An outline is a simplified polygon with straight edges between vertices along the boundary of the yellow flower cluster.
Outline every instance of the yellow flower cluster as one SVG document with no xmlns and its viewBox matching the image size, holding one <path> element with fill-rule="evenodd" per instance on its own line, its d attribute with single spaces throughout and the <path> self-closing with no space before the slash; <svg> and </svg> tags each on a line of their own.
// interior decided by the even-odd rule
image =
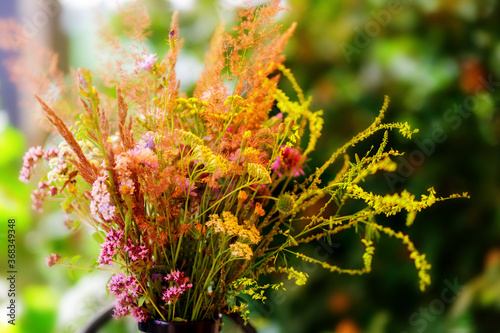
<svg viewBox="0 0 500 333">
<path fill-rule="evenodd" d="M 236 242 L 236 243 L 230 245 L 231 251 L 232 249 L 231 255 L 235 257 L 244 258 L 247 260 L 249 260 L 252 258 L 253 252 L 249 245 L 240 242 Z"/>
<path fill-rule="evenodd" d="M 305 285 L 309 276 L 307 273 L 297 271 L 292 267 L 288 267 L 290 268 L 282 268 L 278 271 L 288 273 L 287 277 L 289 280 L 294 279 L 296 284 L 299 285 Z"/>
<path fill-rule="evenodd" d="M 270 184 L 271 182 L 271 177 L 269 172 L 266 168 L 259 164 L 253 163 L 248 163 L 247 170 L 248 168 L 248 173 L 251 177 L 255 179 L 254 181 L 259 183 L 260 184 Z"/>
<path fill-rule="evenodd" d="M 428 271 L 432 266 L 427 262 L 425 254 L 420 254 L 411 241 L 408 235 L 406 235 L 401 232 L 397 232 L 387 227 L 383 227 L 377 224 L 373 224 L 376 229 L 388 235 L 388 236 L 396 238 L 402 241 L 402 242 L 407 248 L 410 253 L 410 258 L 414 260 L 415 266 L 419 271 L 418 275 L 419 277 L 419 285 L 421 290 L 424 291 L 426 286 L 431 284 L 431 279 Z"/>
<path fill-rule="evenodd" d="M 370 192 L 367 192 L 359 186 L 355 184 L 350 184 L 347 188 L 352 198 L 364 200 L 374 211 L 377 214 L 382 213 L 387 216 L 394 215 L 400 212 L 404 209 L 410 214 L 406 224 L 411 224 L 416 213 L 431 206 L 437 201 L 443 200 L 443 198 L 435 198 L 436 191 L 432 188 L 428 189 L 430 195 L 422 195 L 420 201 L 416 201 L 414 195 L 405 190 L 400 194 L 396 193 L 392 195 L 380 196 L 382 195 L 376 195 Z"/>
<path fill-rule="evenodd" d="M 197 159 L 206 165 L 210 170 L 215 171 L 222 173 L 226 173 L 229 169 L 229 164 L 227 160 L 223 157 L 214 153 L 211 149 L 204 145 L 195 145 L 193 151 L 193 158 Z"/>
<path fill-rule="evenodd" d="M 232 236 L 237 236 L 246 240 L 251 244 L 257 244 L 261 240 L 261 236 L 259 232 L 254 225 L 247 227 L 238 223 L 238 219 L 232 213 L 228 212 L 223 212 L 222 214 L 223 218 L 222 219 L 216 214 L 210 215 L 210 220 L 205 224 L 210 227 L 214 227 L 215 232 L 220 233 L 226 234 Z"/>
<path fill-rule="evenodd" d="M 204 144 L 203 140 L 191 132 L 185 131 L 181 129 L 175 129 L 174 132 L 175 137 L 179 140 L 185 145 L 193 146 L 198 145 L 204 145 Z"/>
</svg>

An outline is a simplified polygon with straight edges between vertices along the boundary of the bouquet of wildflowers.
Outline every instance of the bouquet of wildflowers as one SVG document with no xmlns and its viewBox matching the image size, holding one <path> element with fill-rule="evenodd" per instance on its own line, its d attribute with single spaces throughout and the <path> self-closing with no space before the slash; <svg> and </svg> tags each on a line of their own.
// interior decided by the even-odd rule
<svg viewBox="0 0 500 333">
<path fill-rule="evenodd" d="M 321 167 L 309 173 L 306 164 L 319 139 L 323 127 L 322 112 L 309 110 L 310 103 L 283 62 L 283 49 L 295 26 L 281 33 L 280 27 L 271 25 L 272 18 L 280 9 L 278 0 L 263 6 L 240 11 L 234 34 L 225 33 L 222 26 L 216 30 L 206 60 L 205 67 L 190 98 L 180 92 L 175 67 L 181 44 L 177 19 L 174 15 L 168 40 L 170 51 L 164 58 L 140 48 L 130 53 L 131 62 L 117 66 L 117 71 L 109 81 L 117 93 L 109 98 L 97 91 L 91 72 L 81 69 L 76 74 L 79 103 L 74 107 L 79 119 L 69 127 L 53 106 L 38 98 L 44 113 L 63 139 L 57 148 L 31 148 L 25 155 L 20 180 L 29 181 L 34 165 L 45 160 L 50 168 L 33 194 L 34 209 L 40 209 L 42 201 L 48 196 L 63 196 L 63 209 L 79 219 L 72 226 L 83 223 L 94 231 L 102 246 L 96 267 L 110 266 L 117 270 L 106 287 L 116 296 L 115 317 L 131 315 L 141 322 L 151 318 L 167 321 L 198 321 L 215 318 L 221 312 L 246 312 L 241 296 L 265 300 L 265 288 L 282 288 L 282 284 L 260 286 L 257 281 L 260 275 L 272 272 L 281 273 L 301 284 L 306 282 L 308 275 L 289 266 L 293 258 L 316 263 L 333 272 L 359 274 L 370 272 L 375 240 L 382 234 L 399 239 L 408 249 L 417 269 L 422 291 L 430 282 L 429 264 L 406 235 L 381 225 L 378 216 L 407 212 L 407 225 L 411 225 L 417 212 L 441 200 L 432 188 L 418 200 L 408 192 L 385 195 L 371 193 L 360 185 L 364 179 L 379 171 L 394 171 L 397 165 L 390 158 L 402 154 L 388 147 L 388 132 L 395 131 L 409 139 L 415 132 L 407 123 L 382 123 L 388 103 L 387 97 L 373 124 L 335 151 Z M 356 229 L 365 248 L 360 269 L 345 269 L 300 253 L 296 249 L 300 244 L 326 238 L 351 228 Z M 349 158 L 347 150 L 377 132 L 385 133 L 379 146 L 368 151 L 361 157 Z M 323 173 L 341 157 L 345 162 L 334 179 L 322 180 Z M 277 87 L 280 76 L 290 81 L 297 96 L 288 96 Z M 364 207 L 356 212 L 343 213 L 350 199 L 363 202 Z M 48 259 L 49 264 L 68 264 L 54 253 Z M 322 201 L 315 215 L 307 215 L 306 209 Z M 334 215 L 325 216 L 328 206 L 334 207 Z M 140 42 L 145 36 L 138 34 Z"/>
</svg>

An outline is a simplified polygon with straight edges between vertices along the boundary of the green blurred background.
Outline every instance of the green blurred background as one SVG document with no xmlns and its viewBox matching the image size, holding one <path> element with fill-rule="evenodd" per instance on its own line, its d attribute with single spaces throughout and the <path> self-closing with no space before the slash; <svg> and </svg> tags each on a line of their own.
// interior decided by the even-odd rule
<svg viewBox="0 0 500 333">
<path fill-rule="evenodd" d="M 396 241 L 382 237 L 378 244 L 371 274 L 359 277 L 342 276 L 328 273 L 317 267 L 297 262 L 297 268 L 308 272 L 311 278 L 305 287 L 289 286 L 286 294 L 270 294 L 267 304 L 253 304 L 252 322 L 259 332 L 335 332 L 339 333 L 414 332 L 500 332 L 500 42 L 500 5 L 494 0 L 309 1 L 291 0 L 286 3 L 289 9 L 279 16 L 279 22 L 286 27 L 296 20 L 297 29 L 286 50 L 286 62 L 307 94 L 313 96 L 312 109 L 324 109 L 326 122 L 323 135 L 309 165 L 311 170 L 342 144 L 369 125 L 382 105 L 384 94 L 391 98 L 387 121 L 409 121 L 421 131 L 410 141 L 391 135 L 390 144 L 407 155 L 395 160 L 401 165 L 392 178 L 380 173 L 366 184 L 374 192 L 385 193 L 407 189 L 420 196 L 432 185 L 441 196 L 468 191 L 472 199 L 443 202 L 420 214 L 411 229 L 404 226 L 404 215 L 378 222 L 408 233 L 432 265 L 432 285 L 423 293 L 419 291 L 417 273 L 404 247 Z M 43 259 L 54 251 L 65 256 L 82 255 L 82 266 L 98 255 L 98 246 L 85 232 L 71 233 L 64 226 L 65 216 L 60 213 L 55 202 L 48 204 L 43 215 L 31 212 L 29 195 L 35 184 L 25 185 L 17 180 L 23 154 L 29 145 L 41 144 L 43 138 L 21 129 L 25 115 L 20 111 L 14 127 L 3 115 L 0 128 L 0 204 L 2 248 L 6 248 L 6 220 L 16 218 L 17 246 L 17 326 L 7 325 L 4 313 L 6 306 L 5 254 L 1 262 L 1 332 L 76 332 L 110 301 L 104 287 L 110 274 L 75 271 L 71 278 L 64 267 L 46 267 Z M 177 1 L 149 0 L 148 5 L 153 31 L 149 44 L 152 52 L 164 55 L 172 10 L 180 10 L 180 34 L 185 43 L 178 69 L 184 91 L 190 91 L 201 68 L 210 36 L 221 18 L 229 25 L 239 1 L 181 0 Z M 114 6 L 103 1 L 61 1 L 60 11 L 53 18 L 50 44 L 61 53 L 62 68 L 77 67 L 97 68 L 99 55 L 94 15 L 98 13 L 112 22 L 118 32 L 122 24 Z M 323 243 L 311 244 L 305 249 L 348 267 L 360 267 L 362 250 L 357 234 L 347 232 L 334 238 L 332 247 Z M 108 324 L 102 332 L 135 332 L 134 323 L 127 319 Z M 352 151 L 362 152 L 373 142 L 369 142 Z M 228 324 L 223 332 L 238 332 Z M 291 93 L 290 86 L 284 81 L 282 88 Z M 336 175 L 334 167 L 328 177 Z"/>
</svg>

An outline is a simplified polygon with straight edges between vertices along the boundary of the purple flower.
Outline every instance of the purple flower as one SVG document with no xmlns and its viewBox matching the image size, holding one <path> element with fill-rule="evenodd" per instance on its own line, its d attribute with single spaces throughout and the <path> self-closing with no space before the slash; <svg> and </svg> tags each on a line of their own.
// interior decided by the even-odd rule
<svg viewBox="0 0 500 333">
<path fill-rule="evenodd" d="M 142 141 L 143 139 L 144 143 L 143 147 L 146 148 L 154 149 L 155 148 L 154 137 L 154 133 L 152 132 L 146 132 L 142 137 Z"/>
<path fill-rule="evenodd" d="M 78 81 L 79 83 L 85 90 L 88 89 L 88 83 L 85 79 L 82 73 L 78 73 Z"/>
<path fill-rule="evenodd" d="M 149 71 L 154 65 L 158 59 L 158 57 L 156 57 L 156 54 L 148 54 L 142 57 L 144 58 L 136 64 L 138 65 L 134 68 L 137 70 L 142 70 Z"/>
<path fill-rule="evenodd" d="M 159 279 L 163 278 L 163 274 L 158 273 L 154 273 L 154 275 L 153 273 L 151 277 L 152 279 L 153 280 Z"/>
</svg>

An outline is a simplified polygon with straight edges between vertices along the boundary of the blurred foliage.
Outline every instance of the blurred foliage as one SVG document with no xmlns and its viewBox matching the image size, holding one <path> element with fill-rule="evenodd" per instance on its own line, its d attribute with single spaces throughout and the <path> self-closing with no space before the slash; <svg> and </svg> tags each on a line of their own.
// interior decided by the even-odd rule
<svg viewBox="0 0 500 333">
<path fill-rule="evenodd" d="M 399 161 L 398 178 L 376 177 L 369 180 L 374 192 L 407 188 L 414 193 L 424 193 L 431 183 L 441 196 L 469 190 L 471 200 L 445 202 L 421 214 L 409 232 L 418 248 L 428 255 L 433 283 L 424 294 L 419 291 L 414 269 L 403 248 L 396 242 L 382 238 L 374 259 L 372 274 L 360 277 L 340 276 L 325 272 L 319 267 L 297 264 L 312 277 L 307 285 L 299 288 L 289 285 L 285 295 L 270 295 L 267 304 L 253 304 L 256 315 L 252 320 L 262 333 L 280 332 L 295 333 L 309 332 L 368 333 L 391 332 L 446 332 L 456 328 L 466 332 L 496 332 L 500 316 L 498 255 L 500 240 L 500 93 L 500 4 L 493 0 L 337 1 L 289 0 L 289 9 L 279 18 L 286 27 L 296 20 L 299 25 L 287 49 L 287 64 L 307 94 L 314 96 L 312 109 L 325 109 L 325 131 L 310 165 L 324 160 L 327 154 L 368 125 L 376 115 L 386 94 L 391 97 L 387 121 L 408 121 L 421 131 L 412 142 L 396 141 L 396 148 L 407 153 Z M 29 209 L 28 187 L 17 181 L 20 159 L 25 148 L 20 133 L 9 127 L 0 133 L 0 166 L 2 174 L 0 209 L 3 221 L 9 216 L 16 217 L 18 232 L 18 262 L 23 271 L 18 285 L 24 291 L 18 300 L 23 304 L 23 320 L 37 322 L 43 330 L 25 330 L 21 332 L 54 332 L 62 298 L 83 282 L 66 278 L 63 268 L 46 269 L 42 258 L 53 251 L 69 255 L 83 252 L 87 260 L 98 254 L 96 244 L 88 243 L 76 233 L 67 239 L 63 225 L 64 217 L 56 214 L 34 220 Z M 230 21 L 235 1 L 198 0 L 192 9 L 180 11 L 181 36 L 186 40 L 182 57 L 189 60 L 182 67 L 180 75 L 187 89 L 196 76 L 210 37 L 220 18 Z M 357 235 L 353 233 L 334 238 L 331 246 L 320 242 L 308 250 L 350 267 L 359 267 L 359 249 L 349 247 Z M 148 1 L 153 27 L 151 50 L 161 55 L 167 51 L 165 42 L 172 8 L 162 0 Z M 404 230 L 404 217 L 397 216 L 383 222 L 394 228 Z M 128 323 L 110 323 L 107 332 L 123 332 Z M 74 50 L 85 50 L 76 34 L 69 43 Z M 80 311 L 79 315 L 87 318 L 106 298 L 99 298 L 89 312 Z M 86 52 L 72 52 L 74 64 L 82 63 Z M 113 26 L 119 31 L 121 19 L 113 17 Z M 36 295 L 44 295 L 45 304 L 40 304 Z M 333 178 L 337 170 L 334 165 L 328 177 Z M 227 325 L 225 332 L 235 331 Z M 282 89 L 290 91 L 285 82 Z"/>
</svg>

